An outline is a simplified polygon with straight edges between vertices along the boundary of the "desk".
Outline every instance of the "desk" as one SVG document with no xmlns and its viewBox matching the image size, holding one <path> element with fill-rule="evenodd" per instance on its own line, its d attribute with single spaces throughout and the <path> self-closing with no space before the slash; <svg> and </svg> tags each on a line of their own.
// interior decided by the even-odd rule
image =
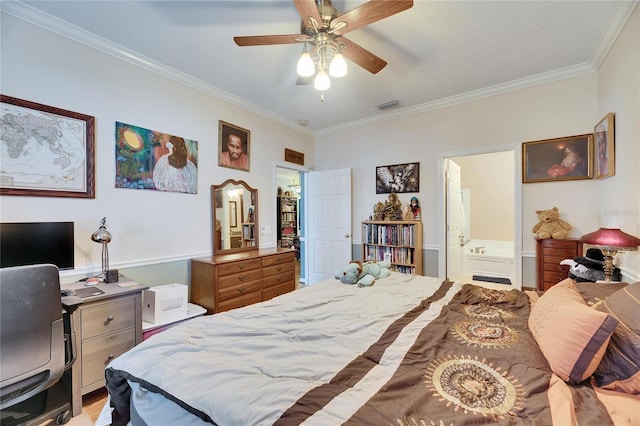
<svg viewBox="0 0 640 426">
<path fill-rule="evenodd" d="M 70 370 L 65 373 L 70 380 L 72 392 L 72 416 L 80 415 L 82 411 L 82 395 L 105 386 L 104 369 L 111 360 L 142 342 L 142 291 L 149 288 L 138 283 L 128 286 L 122 286 L 133 282 L 125 277 L 121 277 L 118 283 L 102 283 L 92 286 L 86 286 L 84 282 L 77 282 L 60 286 L 62 290 L 77 290 L 85 288 L 92 288 L 102 290 L 103 294 L 84 297 L 78 309 L 70 315 L 75 335 L 77 357 Z"/>
</svg>

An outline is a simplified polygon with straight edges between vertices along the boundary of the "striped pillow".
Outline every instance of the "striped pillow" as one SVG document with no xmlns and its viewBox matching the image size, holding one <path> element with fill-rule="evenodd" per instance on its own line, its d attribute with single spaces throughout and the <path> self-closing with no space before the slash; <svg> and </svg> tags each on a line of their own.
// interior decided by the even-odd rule
<svg viewBox="0 0 640 426">
<path fill-rule="evenodd" d="M 608 389 L 633 394 L 640 394 L 640 281 L 619 290 L 604 300 L 604 302 L 598 305 L 597 309 L 616 318 L 619 322 L 611 338 L 609 345 L 601 362 L 594 374 L 598 386 Z"/>
<path fill-rule="evenodd" d="M 552 287 L 542 295 L 532 308 L 528 323 L 530 329 L 542 352 L 554 373 L 570 384 L 578 384 L 591 376 L 603 357 L 611 336 L 618 322 L 614 317 L 591 308 L 587 305 L 577 289 L 575 281 L 567 279 Z"/>
</svg>

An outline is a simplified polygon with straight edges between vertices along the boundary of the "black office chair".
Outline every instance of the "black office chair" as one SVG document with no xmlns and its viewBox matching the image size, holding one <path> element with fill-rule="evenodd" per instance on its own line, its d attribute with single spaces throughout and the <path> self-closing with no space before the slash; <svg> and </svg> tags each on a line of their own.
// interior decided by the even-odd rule
<svg viewBox="0 0 640 426">
<path fill-rule="evenodd" d="M 0 268 L 0 425 L 37 424 L 54 418 L 57 424 L 67 423 L 71 416 L 71 387 L 61 379 L 65 370 L 74 362 L 73 332 L 68 312 L 63 315 L 58 268 L 51 264 Z"/>
</svg>

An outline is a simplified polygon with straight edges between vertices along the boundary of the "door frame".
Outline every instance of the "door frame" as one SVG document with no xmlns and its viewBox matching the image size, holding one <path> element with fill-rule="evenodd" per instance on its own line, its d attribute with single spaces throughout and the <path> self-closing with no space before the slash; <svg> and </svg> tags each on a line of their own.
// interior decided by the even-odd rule
<svg viewBox="0 0 640 426">
<path fill-rule="evenodd" d="M 521 180 L 522 172 L 522 154 L 520 145 L 504 145 L 500 146 L 475 148 L 470 149 L 441 153 L 439 156 L 438 170 L 439 188 L 438 214 L 439 232 L 439 261 L 438 265 L 439 274 L 439 278 L 444 279 L 446 275 L 446 257 L 447 253 L 446 240 L 446 217 L 447 209 L 446 200 L 445 159 L 456 157 L 460 157 L 509 151 L 514 153 L 514 199 L 515 207 L 514 212 L 515 216 L 514 221 L 514 258 L 515 274 L 516 282 L 512 283 L 515 288 L 521 289 L 523 281 L 522 268 L 522 184 Z"/>
<path fill-rule="evenodd" d="M 276 200 L 278 194 L 277 173 L 277 169 L 285 169 L 305 174 L 311 171 L 311 169 L 303 166 L 287 162 L 273 161 L 273 171 L 272 200 Z M 300 236 L 301 248 L 300 258 L 301 262 L 304 260 L 305 264 L 300 264 L 301 272 L 303 269 L 306 271 L 307 256 L 303 252 L 306 246 L 303 242 L 305 239 L 307 234 L 304 228 L 308 222 L 308 212 L 306 208 L 300 210 L 304 215 L 304 219 L 300 218 L 299 220 L 304 225 L 300 229 L 302 236 Z M 306 177 L 300 179 L 301 185 L 301 197 L 304 201 L 306 194 Z M 277 214 L 274 214 L 272 224 L 272 230 L 277 233 Z M 276 249 L 278 245 L 277 235 L 276 235 L 275 240 Z M 306 281 L 306 274 L 305 278 L 300 281 Z"/>
</svg>

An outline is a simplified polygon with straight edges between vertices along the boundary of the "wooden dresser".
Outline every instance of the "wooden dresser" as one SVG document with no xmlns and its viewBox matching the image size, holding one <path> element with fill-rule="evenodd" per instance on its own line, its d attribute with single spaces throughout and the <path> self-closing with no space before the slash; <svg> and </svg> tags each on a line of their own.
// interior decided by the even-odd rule
<svg viewBox="0 0 640 426">
<path fill-rule="evenodd" d="M 551 239 L 536 239 L 537 284 L 538 290 L 545 291 L 554 285 L 568 277 L 569 265 L 560 265 L 560 262 L 565 259 L 572 259 L 577 256 L 582 256 L 583 250 L 583 243 L 577 239 L 567 239 L 563 240 Z"/>
<path fill-rule="evenodd" d="M 295 286 L 295 250 L 289 249 L 259 249 L 204 258 L 191 259 L 191 302 L 206 308 L 208 314 L 217 313 L 263 301 L 294 290 Z"/>
</svg>

